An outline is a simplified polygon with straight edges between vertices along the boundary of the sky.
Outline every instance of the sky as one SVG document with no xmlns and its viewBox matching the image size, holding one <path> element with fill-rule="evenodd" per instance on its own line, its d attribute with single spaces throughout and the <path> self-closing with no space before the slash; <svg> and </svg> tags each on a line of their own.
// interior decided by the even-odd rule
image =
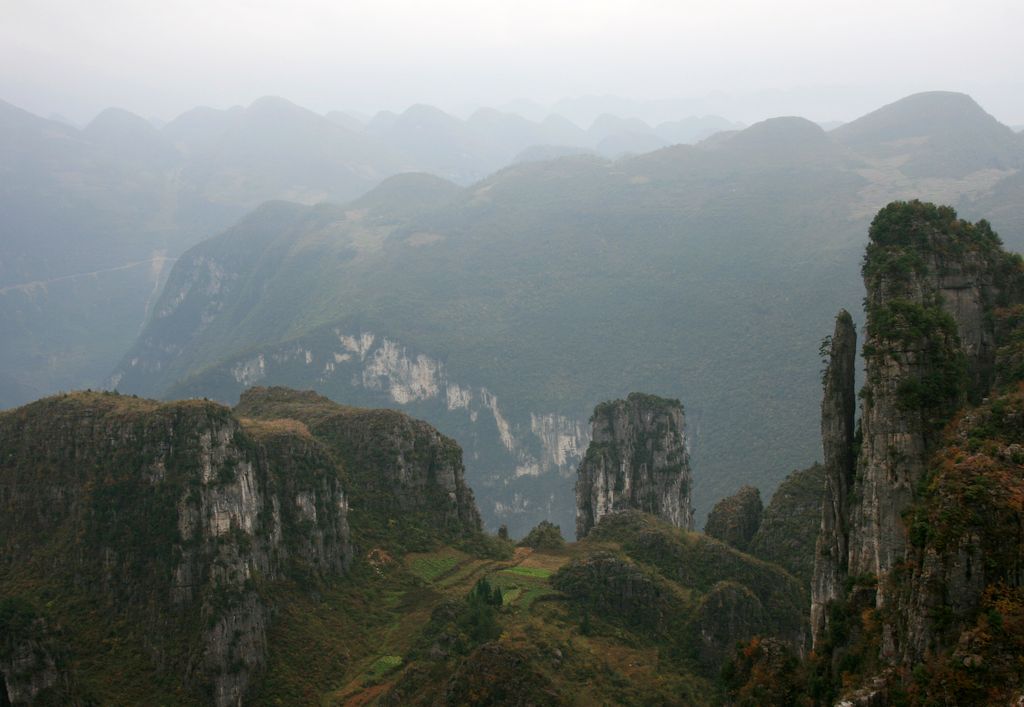
<svg viewBox="0 0 1024 707">
<path fill-rule="evenodd" d="M 477 106 L 502 106 L 523 98 L 541 113 L 565 98 L 614 95 L 641 101 L 660 101 L 661 112 L 716 113 L 745 123 L 777 115 L 801 115 L 819 121 L 848 120 L 913 92 L 941 89 L 966 92 L 1005 124 L 1024 124 L 1024 51 L 1019 47 L 1024 5 L 1020 0 L 727 0 L 695 2 L 691 0 L 468 0 L 230 0 L 0 0 L 0 98 L 43 116 L 57 114 L 83 124 L 105 107 L 118 106 L 147 117 L 167 120 L 192 107 L 246 105 L 263 95 L 278 95 L 316 111 L 345 110 L 369 114 L 425 102 L 463 116 Z"/>
</svg>

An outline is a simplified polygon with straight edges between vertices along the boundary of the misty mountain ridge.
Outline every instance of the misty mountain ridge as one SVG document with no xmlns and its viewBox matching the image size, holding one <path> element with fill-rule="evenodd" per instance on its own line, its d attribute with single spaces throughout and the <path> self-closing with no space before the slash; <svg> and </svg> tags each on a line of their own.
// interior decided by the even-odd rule
<svg viewBox="0 0 1024 707">
<path fill-rule="evenodd" d="M 521 530 L 544 517 L 570 522 L 565 481 L 586 441 L 579 430 L 594 403 L 629 390 L 658 389 L 687 401 L 695 460 L 705 472 L 695 491 L 699 514 L 728 489 L 742 483 L 761 484 L 766 492 L 787 472 L 817 458 L 813 416 L 818 381 L 795 371 L 812 369 L 820 321 L 859 289 L 855 273 L 867 220 L 890 197 L 925 193 L 950 199 L 967 214 L 977 213 L 982 203 L 1001 206 L 996 226 L 1010 244 L 1024 243 L 1023 201 L 1004 197 L 1020 172 L 983 170 L 955 180 L 951 165 L 923 178 L 901 172 L 901 164 L 923 165 L 924 148 L 912 144 L 918 162 L 876 157 L 877 142 L 857 150 L 807 119 L 774 118 L 691 145 L 679 145 L 616 161 L 586 154 L 515 164 L 467 188 L 426 176 L 398 175 L 346 207 L 271 205 L 183 255 L 149 323 L 114 378 L 121 390 L 172 397 L 202 395 L 230 402 L 249 384 L 268 383 L 314 388 L 339 401 L 400 407 L 435 424 L 467 449 L 467 469 L 487 522 Z M 978 120 L 972 103 L 961 101 L 953 123 Z M 952 129 L 930 127 L 940 137 Z"/>
<path fill-rule="evenodd" d="M 1020 168 L 1024 143 L 1006 126 L 987 113 L 968 95 L 950 92 L 930 92 L 910 96 L 835 129 L 831 134 L 839 142 L 878 159 L 901 159 L 900 169 L 910 175 L 960 178 L 972 172 L 989 169 L 1004 170 Z"/>
<path fill-rule="evenodd" d="M 555 154 L 589 151 L 595 143 L 584 130 L 555 115 L 534 123 L 514 115 L 483 108 L 465 122 L 426 106 L 414 106 L 400 115 L 383 113 L 372 119 L 325 117 L 277 97 L 264 97 L 246 107 L 190 109 L 161 127 L 121 108 L 104 110 L 82 129 L 39 117 L 0 101 L 0 152 L 6 179 L 0 191 L 0 211 L 4 218 L 0 248 L 0 322 L 9 334 L 0 346 L 0 368 L 20 381 L 3 389 L 27 393 L 0 399 L 3 406 L 56 390 L 99 384 L 112 363 L 128 346 L 150 309 L 174 258 L 197 241 L 219 232 L 265 200 L 282 199 L 303 203 L 346 202 L 365 193 L 390 175 L 414 171 L 430 172 L 466 185 L 514 161 L 535 145 L 555 145 Z M 614 152 L 658 147 L 656 142 L 613 144 Z"/>
<path fill-rule="evenodd" d="M 1012 245 L 1024 231 L 1024 185 L 1016 143 L 993 155 L 1006 132 L 972 101 L 945 95 L 908 98 L 845 126 L 850 144 L 803 118 L 776 118 L 707 139 L 611 162 L 582 148 L 546 147 L 554 161 L 522 161 L 468 187 L 426 175 L 391 179 L 355 202 L 343 196 L 350 188 L 363 194 L 408 159 L 378 136 L 357 132 L 281 99 L 265 98 L 244 109 L 194 109 L 157 131 L 116 110 L 93 122 L 102 145 L 74 129 L 7 106 L 0 116 L 10 127 L 1 143 L 20 179 L 4 181 L 6 284 L 0 284 L 0 323 L 8 333 L 0 349 L 6 405 L 60 387 L 95 386 L 130 348 L 116 372 L 124 389 L 230 398 L 256 376 L 379 405 L 410 406 L 474 451 L 468 463 L 489 523 L 530 524 L 560 496 L 587 410 L 609 394 L 656 388 L 690 401 L 696 459 L 709 465 L 708 487 L 696 489 L 701 512 L 734 481 L 756 481 L 768 491 L 782 474 L 816 457 L 814 435 L 800 410 L 814 399 L 813 382 L 761 375 L 768 361 L 788 371 L 813 352 L 814 321 L 857 287 L 852 267 L 867 218 L 890 199 L 925 196 L 989 218 Z M 378 133 L 406 141 L 426 157 L 441 136 L 451 148 L 434 154 L 460 170 L 485 129 L 520 138 L 538 125 L 573 132 L 561 119 L 540 124 L 489 110 L 463 121 L 426 106 L 374 119 Z M 117 156 L 142 154 L 165 141 L 177 148 L 182 167 L 169 173 Z M 730 443 L 704 430 L 757 429 L 746 415 L 765 399 L 778 401 L 761 437 L 742 434 Z M 965 157 L 948 146 L 965 124 L 984 131 Z M 348 204 L 304 209 L 278 203 L 250 212 L 264 197 Z M 329 348 L 342 334 L 352 340 L 372 334 L 373 350 Z M 610 345 L 592 338 L 615 322 L 625 338 Z M 912 113 L 930 114 L 938 101 L 944 118 L 914 127 Z M 889 123 L 916 133 L 910 143 L 892 143 Z M 794 300 L 811 301 L 823 311 L 789 312 Z M 188 246 L 218 231 L 217 236 L 174 264 Z M 756 332 L 756 343 L 738 344 L 740 330 Z M 607 391 L 603 381 L 621 379 L 623 390 Z M 453 410 L 439 395 L 451 383 Z M 713 388 L 717 380 L 735 381 L 727 392 Z M 172 264 L 179 272 L 160 295 Z M 623 297 L 615 282 L 632 282 Z"/>
</svg>

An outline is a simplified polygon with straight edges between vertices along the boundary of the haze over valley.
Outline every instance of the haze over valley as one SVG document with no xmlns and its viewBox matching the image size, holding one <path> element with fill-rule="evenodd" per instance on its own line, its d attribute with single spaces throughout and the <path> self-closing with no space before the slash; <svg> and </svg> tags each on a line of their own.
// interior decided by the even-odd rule
<svg viewBox="0 0 1024 707">
<path fill-rule="evenodd" d="M 1019 177 L 1024 141 L 963 94 L 935 92 L 909 97 L 828 131 L 800 117 L 773 119 L 645 152 L 602 157 L 600 144 L 678 138 L 682 120 L 641 131 L 642 121 L 598 118 L 587 132 L 553 117 L 542 123 L 487 110 L 464 122 L 422 105 L 362 124 L 313 113 L 281 99 L 263 98 L 245 109 L 190 111 L 159 129 L 123 111 L 106 110 L 81 131 L 7 107 L 9 147 L 22 174 L 4 189 L 9 228 L 2 288 L 4 403 L 10 406 L 63 388 L 106 387 L 153 396 L 199 395 L 232 402 L 246 385 L 282 383 L 321 390 L 342 401 L 402 407 L 431 421 L 466 447 L 468 472 L 489 528 L 506 522 L 518 534 L 547 516 L 572 526 L 571 476 L 586 446 L 586 412 L 604 398 L 637 389 L 661 390 L 688 401 L 694 459 L 709 473 L 696 484 L 700 515 L 739 481 L 770 489 L 790 471 L 816 458 L 814 357 L 822 319 L 857 292 L 856 267 L 868 218 L 889 199 L 921 197 L 956 205 L 966 216 L 988 216 L 1012 246 L 1024 237 Z"/>
<path fill-rule="evenodd" d="M 1024 315 L 1024 88 L 1016 36 L 1024 11 L 1012 2 L 876 4 L 838 8 L 790 0 L 773 9 L 744 0 L 732 9 L 694 3 L 501 4 L 327 3 L 99 4 L 91 11 L 65 0 L 11 8 L 0 39 L 0 325 L 0 704 L 613 704 L 832 705 L 1018 704 L 1024 697 L 1021 431 Z"/>
</svg>

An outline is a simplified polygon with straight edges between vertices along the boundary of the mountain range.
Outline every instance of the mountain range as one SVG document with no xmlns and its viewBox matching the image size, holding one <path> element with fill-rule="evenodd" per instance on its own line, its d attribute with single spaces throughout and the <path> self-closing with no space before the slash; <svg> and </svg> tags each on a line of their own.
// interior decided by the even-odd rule
<svg viewBox="0 0 1024 707">
<path fill-rule="evenodd" d="M 364 194 L 389 175 L 420 170 L 468 184 L 518 159 L 536 159 L 567 152 L 640 151 L 683 140 L 695 140 L 718 128 L 734 126 L 723 119 L 701 119 L 657 129 L 607 116 L 597 131 L 586 131 L 553 115 L 540 124 L 493 110 L 481 110 L 464 122 L 428 106 L 414 106 L 401 114 L 382 113 L 364 122 L 337 112 L 323 117 L 282 99 L 269 97 L 232 109 L 195 108 L 159 127 L 122 109 L 107 109 L 81 130 L 60 121 L 43 119 L 0 101 L 0 331 L 0 406 L 10 406 L 56 390 L 98 385 L 136 336 L 175 258 L 192 245 L 219 232 L 265 200 L 280 199 L 310 204 L 326 200 L 341 203 Z"/>
<path fill-rule="evenodd" d="M 851 314 L 842 308 L 822 345 L 820 429 L 825 461 L 789 475 L 765 506 L 757 489 L 747 485 L 715 504 L 702 533 L 695 531 L 693 484 L 704 471 L 691 465 L 687 415 L 680 400 L 639 392 L 594 407 L 576 487 L 577 542 L 566 542 L 558 525 L 543 520 L 515 545 L 506 529 L 484 534 L 458 443 L 401 411 L 342 405 L 314 392 L 250 385 L 232 408 L 199 398 L 165 403 L 110 391 L 60 394 L 0 414 L 0 693 L 3 704 L 411 704 L 629 704 L 773 706 L 1018 705 L 1024 700 L 1020 658 L 1024 650 L 1024 539 L 1024 257 L 1006 250 L 988 220 L 965 221 L 949 206 L 910 200 L 887 204 L 871 220 L 861 270 L 865 294 L 864 383 L 857 392 L 858 334 Z M 364 387 L 387 375 L 392 398 L 422 395 L 441 372 L 422 356 L 403 372 L 394 342 L 335 334 L 342 348 L 333 364 L 361 361 Z M 431 177 L 416 188 L 378 193 L 378 205 L 397 193 L 412 195 L 409 219 L 446 211 L 459 190 Z M 200 290 L 225 296 L 204 313 L 240 313 L 234 278 L 206 253 Z M 312 348 L 259 356 L 232 377 L 263 377 L 319 362 Z M 320 227 L 319 240 L 333 240 L 330 208 L 311 215 L 294 206 L 292 236 Z M 269 209 L 256 221 L 275 260 L 289 219 Z M 169 304 L 168 322 L 189 324 L 199 301 L 186 292 Z M 447 400 L 472 409 L 478 390 L 447 387 Z M 493 393 L 479 391 L 501 435 L 506 434 Z M 417 248 L 439 242 L 419 233 Z"/>
<path fill-rule="evenodd" d="M 813 416 L 819 388 L 813 372 L 823 324 L 841 304 L 859 296 L 856 272 L 868 219 L 893 198 L 928 198 L 953 204 L 967 217 L 987 216 L 1011 248 L 1024 245 L 1024 138 L 999 123 L 966 95 L 940 92 L 911 96 L 829 132 L 802 118 L 778 118 L 714 136 L 694 146 L 680 145 L 614 161 L 586 154 L 515 164 L 467 187 L 426 175 L 397 175 L 346 206 L 270 203 L 180 256 L 140 336 L 109 381 L 122 390 L 160 396 L 209 396 L 231 403 L 248 385 L 271 383 L 318 390 L 338 401 L 399 407 L 428 420 L 465 447 L 467 472 L 488 527 L 505 523 L 519 535 L 543 517 L 572 527 L 572 473 L 588 443 L 587 416 L 596 403 L 632 390 L 657 390 L 686 401 L 694 466 L 700 470 L 694 496 L 701 519 L 714 501 L 745 482 L 769 491 L 789 472 L 821 457 Z"/>
</svg>

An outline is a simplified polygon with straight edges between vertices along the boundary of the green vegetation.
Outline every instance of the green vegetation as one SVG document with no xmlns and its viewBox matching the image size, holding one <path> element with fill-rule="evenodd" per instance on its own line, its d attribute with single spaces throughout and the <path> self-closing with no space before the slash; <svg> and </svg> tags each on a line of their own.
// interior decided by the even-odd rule
<svg viewBox="0 0 1024 707">
<path fill-rule="evenodd" d="M 343 484 L 349 496 L 351 524 L 359 544 L 404 552 L 429 552 L 442 542 L 459 545 L 464 551 L 502 556 L 510 555 L 511 545 L 480 533 L 480 522 L 471 492 L 463 480 L 462 453 L 457 444 L 425 423 L 393 410 L 365 409 L 339 405 L 311 391 L 300 392 L 284 388 L 253 388 L 246 392 L 234 411 L 238 416 L 266 421 L 288 419 L 296 421 L 327 448 L 341 467 Z M 416 474 L 435 482 L 411 489 L 405 479 Z M 454 499 L 442 480 L 448 476 L 454 486 Z"/>
<path fill-rule="evenodd" d="M 21 462 L 0 468 L 0 479 L 32 484 L 40 504 L 52 497 L 55 483 L 66 497 L 84 494 L 75 506 L 81 515 L 46 504 L 0 518 L 5 537 L 17 537 L 30 555 L 0 570 L 0 630 L 7 640 L 31 640 L 67 679 L 53 699 L 133 704 L 148 698 L 175 704 L 208 704 L 220 678 L 251 677 L 246 700 L 255 704 L 346 703 L 351 699 L 372 700 L 411 689 L 429 703 L 447 688 L 477 690 L 487 677 L 509 671 L 502 682 L 550 696 L 584 694 L 589 699 L 664 701 L 669 695 L 688 694 L 696 705 L 705 703 L 709 685 L 692 673 L 682 658 L 657 657 L 675 643 L 626 623 L 608 633 L 609 623 L 597 618 L 580 634 L 580 603 L 556 590 L 552 579 L 572 557 L 592 550 L 561 544 L 554 551 L 478 542 L 479 530 L 464 528 L 460 550 L 434 537 L 430 553 L 407 553 L 401 546 L 359 548 L 349 567 L 327 563 L 341 548 L 319 556 L 312 539 L 327 546 L 343 542 L 336 520 L 342 474 L 321 434 L 343 414 L 320 399 L 274 391 L 251 398 L 242 422 L 218 404 L 196 401 L 166 405 L 110 394 L 79 394 L 51 399 L 0 416 L 0 440 Z M 258 511 L 253 534 L 234 524 L 211 536 L 181 530 L 180 516 L 159 512 L 168 504 L 183 512 L 203 507 L 202 494 L 230 494 L 241 473 L 251 473 L 262 498 L 275 494 L 277 512 Z M 183 681 L 188 667 L 203 659 L 205 642 L 229 621 L 225 669 Z M 267 654 L 255 667 L 244 622 L 257 607 L 266 607 Z M 173 593 L 184 561 L 215 579 L 191 588 L 192 600 Z M 405 417 L 391 415 L 356 419 L 357 423 L 380 424 L 399 440 L 421 429 L 394 430 Z M 54 425 L 72 435 L 74 454 L 49 439 Z M 300 417 L 303 398 L 311 404 L 305 421 L 276 417 L 287 400 L 293 417 Z M 281 554 L 279 566 L 252 559 L 268 549 Z M 275 516 L 280 518 L 281 545 L 268 545 Z M 608 668 L 611 655 L 630 658 L 627 668 Z M 238 562 L 244 558 L 258 569 L 243 577 Z M 204 456 L 213 439 L 224 445 L 211 457 Z M 175 446 L 171 453 L 161 442 L 174 432 Z M 539 535 L 561 539 L 553 525 Z M 112 566 L 122 581 L 110 582 Z"/>
<path fill-rule="evenodd" d="M 717 502 L 709 515 L 704 530 L 706 534 L 729 544 L 742 551 L 747 551 L 752 540 L 761 523 L 763 510 L 763 504 L 758 490 L 750 486 L 744 486 L 734 494 Z"/>
<path fill-rule="evenodd" d="M 248 417 L 239 424 L 226 408 L 203 402 L 162 405 L 117 395 L 83 394 L 43 401 L 35 407 L 0 414 L 0 443 L 54 460 L 44 477 L 33 463 L 18 469 L 36 483 L 59 481 L 67 464 L 58 446 L 44 452 L 30 426 L 87 419 L 99 465 L 114 463 L 110 474 L 97 474 L 82 531 L 31 532 L 41 543 L 18 573 L 0 572 L 0 632 L 19 635 L 36 630 L 49 656 L 78 675 L 77 693 L 113 703 L 141 699 L 143 689 L 170 703 L 206 702 L 210 683 L 182 686 L 179 673 L 217 613 L 240 608 L 254 596 L 276 608 L 268 628 L 269 653 L 252 686 L 252 704 L 324 703 L 385 700 L 428 705 L 456 693 L 473 700 L 496 698 L 512 687 L 540 701 L 672 703 L 801 704 L 806 700 L 830 701 L 850 682 L 877 669 L 881 618 L 873 609 L 874 577 L 854 578 L 831 610 L 830 631 L 820 653 L 801 666 L 794 654 L 806 638 L 806 584 L 774 565 L 700 534 L 683 531 L 638 512 L 607 515 L 582 543 L 539 542 L 514 548 L 500 539 L 474 545 L 479 531 L 464 529 L 465 546 L 457 548 L 435 535 L 428 552 L 408 552 L 401 543 L 362 549 L 344 574 L 320 571 L 305 559 L 301 537 L 314 529 L 283 504 L 280 519 L 295 561 L 277 577 L 255 576 L 250 583 L 216 585 L 206 596 L 205 610 L 143 621 L 142 616 L 172 577 L 163 565 L 203 546 L 172 539 L 178 524 L 162 522 L 133 539 L 118 524 L 145 524 L 141 517 L 110 513 L 112 503 L 160 519 L 161 494 L 135 499 L 137 482 L 156 460 L 147 436 L 173 426 L 182 445 L 184 428 L 199 433 L 225 428 L 241 456 L 222 462 L 237 474 L 251 454 L 275 474 L 259 471 L 258 483 L 281 490 L 320 487 L 342 477 L 329 455 L 346 438 L 339 427 L 344 416 L 377 434 L 419 435 L 417 426 L 395 433 L 404 415 L 361 416 L 310 395 L 258 390 L 240 408 Z M 937 468 L 922 497 L 917 544 L 940 550 L 978 533 L 988 555 L 1008 564 L 1015 549 L 1002 542 L 1024 498 L 1018 479 L 1024 388 L 994 398 L 949 431 L 948 467 Z M 751 547 L 771 555 L 806 553 L 810 498 L 820 494 L 821 469 L 816 467 L 792 475 L 768 507 Z M 1017 648 L 1019 597 L 1011 589 L 990 592 L 973 628 L 990 679 L 1010 681 L 1011 670 L 999 657 Z M 126 593 L 90 593 L 70 575 L 39 571 L 68 556 L 75 541 L 87 548 L 114 547 L 128 549 L 119 565 L 130 579 Z M 968 671 L 939 655 L 919 670 L 918 690 L 967 703 L 978 700 Z M 163 480 L 187 498 L 195 492 L 201 445 L 185 445 L 162 468 Z M 219 537 L 219 556 L 228 559 L 261 541 L 234 529 Z M 169 667 L 155 673 L 142 628 L 159 634 Z M 103 444 L 121 424 L 132 430 L 132 455 Z M 218 467 L 206 473 L 210 489 L 231 486 Z M 545 524 L 533 539 L 561 539 L 556 525 Z M 128 607 L 107 624 L 112 599 Z M 390 507 L 383 501 L 373 512 L 387 519 Z M 45 626 L 61 626 L 59 633 L 39 633 Z M 138 563 L 133 556 L 145 552 L 150 562 Z M 370 474 L 348 476 L 351 485 Z M 951 614 L 948 631 L 959 626 Z"/>
<path fill-rule="evenodd" d="M 806 665 L 808 692 L 818 704 L 832 704 L 846 686 L 854 683 L 859 676 L 874 674 L 880 667 L 881 623 L 875 608 L 877 585 L 877 578 L 872 575 L 846 578 L 841 598 L 829 604 L 827 630 L 815 652 Z"/>
<path fill-rule="evenodd" d="M 553 551 L 557 551 L 565 547 L 565 542 L 561 533 L 560 527 L 546 520 L 544 520 L 532 529 L 518 544 L 521 547 L 527 547 L 536 550 Z"/>
<path fill-rule="evenodd" d="M 824 491 L 824 468 L 818 463 L 805 469 L 792 472 L 776 490 L 764 511 L 761 523 L 751 542 L 749 551 L 752 555 L 782 567 L 799 580 L 805 591 L 810 587 L 813 570 L 815 547 L 821 524 L 821 501 Z"/>
<path fill-rule="evenodd" d="M 531 414 L 557 413 L 583 422 L 597 403 L 638 390 L 664 391 L 699 412 L 705 433 L 692 453 L 706 480 L 695 487 L 698 515 L 744 482 L 773 487 L 788 470 L 816 455 L 818 385 L 806 372 L 814 359 L 807 345 L 840 304 L 857 296 L 855 264 L 866 217 L 850 218 L 864 179 L 848 168 L 847 157 L 820 145 L 821 168 L 806 172 L 789 161 L 751 161 L 763 142 L 744 149 L 666 151 L 613 164 L 580 158 L 510 167 L 459 193 L 431 214 L 403 214 L 406 200 L 378 194 L 337 213 L 265 213 L 260 218 L 279 220 L 274 238 L 253 219 L 189 252 L 171 275 L 161 309 L 200 271 L 196 258 L 212 259 L 238 280 L 213 303 L 201 287 L 192 287 L 175 316 L 151 323 L 130 356 L 164 361 L 159 373 L 123 366 L 123 389 L 165 395 L 207 395 L 231 402 L 243 390 L 232 369 L 264 352 L 268 383 L 315 388 L 337 401 L 396 406 L 386 390 L 350 384 L 362 378 L 359 356 L 323 371 L 343 349 L 334 331 L 387 337 L 413 357 L 422 354 L 442 363 L 451 382 L 495 393 L 510 424 L 529 431 Z M 479 461 L 467 454 L 469 478 L 490 528 L 506 523 L 517 538 L 545 517 L 566 529 L 575 525 L 570 481 L 551 475 L 514 477 L 516 463 L 502 446 L 487 410 L 471 424 L 465 409 L 448 410 L 442 395 L 402 405 L 481 455 Z M 552 511 L 535 499 L 522 515 L 498 514 L 518 494 L 529 499 L 555 498 Z M 309 350 L 315 362 L 275 360 L 297 350 Z M 408 245 L 417 232 L 443 236 L 427 245 Z M 165 361 L 168 346 L 183 346 L 181 356 Z M 216 321 L 198 330 L 208 306 Z M 378 246 L 364 247 L 369 232 Z"/>
<path fill-rule="evenodd" d="M 896 402 L 903 411 L 919 412 L 933 430 L 941 428 L 969 395 L 977 400 L 991 383 L 991 374 L 983 360 L 976 363 L 979 370 L 968 377 L 966 360 L 954 319 L 944 308 L 939 288 L 950 267 L 958 274 L 983 276 L 992 280 L 1001 298 L 1009 294 L 1011 278 L 1020 270 L 1019 259 L 1002 251 L 1000 240 L 985 220 L 974 224 L 959 219 L 953 209 L 917 201 L 892 203 L 880 211 L 874 220 L 862 270 L 867 290 L 867 339 L 863 349 L 864 357 L 875 362 L 875 370 L 883 370 L 886 360 L 904 361 L 911 373 L 897 383 Z M 989 317 L 997 301 L 984 302 Z"/>
<path fill-rule="evenodd" d="M 378 680 L 401 666 L 403 661 L 401 656 L 395 656 L 387 655 L 379 658 L 373 663 L 367 672 L 367 675 L 370 680 Z"/>
<path fill-rule="evenodd" d="M 994 251 L 1001 248 L 1003 242 L 984 219 L 975 224 L 960 220 L 952 207 L 917 200 L 892 202 L 880 210 L 873 219 L 869 232 L 870 244 L 864 262 L 874 264 L 872 244 L 885 248 L 894 246 L 916 250 L 925 249 L 937 255 L 962 255 L 970 250 L 983 251 Z"/>
<path fill-rule="evenodd" d="M 793 707 L 814 704 L 806 695 L 804 670 L 799 659 L 789 647 L 777 641 L 756 637 L 748 642 L 743 643 L 733 659 L 724 666 L 720 679 L 725 688 L 729 704 L 739 707 Z"/>
<path fill-rule="evenodd" d="M 987 221 L 972 224 L 959 220 L 952 209 L 913 202 L 892 204 L 881 212 L 874 223 L 864 270 L 868 294 L 868 342 L 864 349 L 880 385 L 869 405 L 888 393 L 884 385 L 895 383 L 895 401 L 900 415 L 920 414 L 926 424 L 918 433 L 925 448 L 926 470 L 902 516 L 911 547 L 881 579 L 870 575 L 848 578 L 840 598 L 828 606 L 828 627 L 807 665 L 810 697 L 827 704 L 858 687 L 868 686 L 894 705 L 984 705 L 1016 700 L 1021 678 L 1019 629 L 1024 607 L 1018 592 L 1024 495 L 1023 452 L 1024 385 L 1020 372 L 1020 304 L 1024 271 L 1019 257 L 1005 253 Z M 971 280 L 983 311 L 972 313 L 955 290 Z M 956 323 L 944 310 L 940 288 L 959 300 L 951 307 L 961 319 Z M 957 335 L 957 323 L 971 339 L 962 343 Z M 880 607 L 875 597 L 884 590 L 886 599 Z M 918 270 L 903 268 L 909 262 L 918 262 Z M 892 370 L 908 372 L 893 381 Z"/>
<path fill-rule="evenodd" d="M 946 653 L 930 656 L 928 660 L 915 668 L 912 681 L 907 688 L 908 701 L 919 704 L 987 705 L 1004 701 L 1019 689 L 1021 669 L 1019 656 L 1024 655 L 1024 592 L 1021 588 L 999 583 L 986 588 L 974 617 L 973 624 L 968 624 L 958 638 L 966 656 Z"/>
<path fill-rule="evenodd" d="M 742 553 L 727 545 L 697 533 L 690 533 L 655 521 L 651 517 L 630 512 L 605 517 L 592 534 L 595 542 L 614 539 L 632 559 L 656 569 L 668 579 L 698 592 L 709 592 L 718 582 L 728 579 L 747 587 L 758 597 L 772 626 L 782 635 L 801 635 L 805 629 L 806 591 L 792 576 L 777 566 Z"/>
<path fill-rule="evenodd" d="M 946 433 L 943 446 L 933 457 L 930 472 L 918 501 L 910 513 L 913 543 L 919 547 L 929 547 L 945 552 L 957 547 L 970 532 L 977 535 L 988 561 L 998 567 L 1014 567 L 1017 548 L 1006 542 L 1006 533 L 1016 527 L 1018 516 L 1024 508 L 1024 475 L 1020 472 L 1024 459 L 1024 430 L 1020 425 L 1024 410 L 1024 384 L 1018 383 L 1016 388 L 993 399 L 954 421 Z"/>
<path fill-rule="evenodd" d="M 524 576 L 546 578 L 551 576 L 552 572 L 548 569 L 537 567 L 521 567 L 517 566 L 504 569 L 502 571 L 507 573 Z"/>
<path fill-rule="evenodd" d="M 414 575 L 427 582 L 432 582 L 454 568 L 462 559 L 457 553 L 442 555 L 427 555 L 414 558 L 410 566 L 410 570 Z"/>
<path fill-rule="evenodd" d="M 999 344 L 996 354 L 995 375 L 997 388 L 1005 389 L 1024 379 L 1024 303 L 1012 306 L 996 308 L 993 313 Z"/>
<path fill-rule="evenodd" d="M 682 409 L 682 403 L 677 399 L 670 399 L 646 393 L 632 392 L 626 397 L 626 403 L 638 407 L 651 410 L 664 411 L 670 411 L 674 409 Z M 599 403 L 594 409 L 590 422 L 613 415 L 616 408 L 621 406 L 621 401 L 613 400 Z"/>
</svg>

